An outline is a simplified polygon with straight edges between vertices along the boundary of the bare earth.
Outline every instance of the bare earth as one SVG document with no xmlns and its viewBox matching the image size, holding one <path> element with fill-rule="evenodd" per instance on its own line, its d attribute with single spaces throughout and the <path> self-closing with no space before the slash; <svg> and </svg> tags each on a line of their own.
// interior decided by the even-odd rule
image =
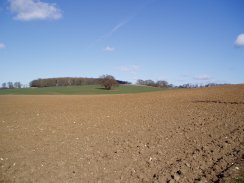
<svg viewBox="0 0 244 183">
<path fill-rule="evenodd" d="M 217 182 L 222 179 L 226 171 L 234 166 L 236 162 L 244 158 L 244 85 L 226 86 L 200 89 L 174 90 L 140 94 L 97 96 L 0 96 L 0 182 L 128 182 Z"/>
</svg>

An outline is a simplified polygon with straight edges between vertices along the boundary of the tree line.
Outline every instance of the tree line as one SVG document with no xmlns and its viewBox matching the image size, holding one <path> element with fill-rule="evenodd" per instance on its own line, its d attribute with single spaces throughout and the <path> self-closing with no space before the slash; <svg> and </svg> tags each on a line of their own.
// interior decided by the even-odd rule
<svg viewBox="0 0 244 183">
<path fill-rule="evenodd" d="M 18 88 L 22 88 L 22 84 L 19 82 L 4 82 L 3 84 L 2 82 L 2 87 L 0 88 L 5 89 L 11 89 Z"/>
<path fill-rule="evenodd" d="M 140 80 L 137 80 L 136 84 L 150 86 L 154 87 L 158 87 L 165 88 L 163 87 L 174 88 L 204 88 L 209 87 L 218 86 L 227 85 L 225 84 L 212 83 L 202 84 L 194 84 L 188 83 L 176 86 L 173 85 L 168 83 L 168 82 L 164 80 L 154 81 L 149 79 L 147 80 L 138 79 Z"/>
<path fill-rule="evenodd" d="M 73 86 L 90 85 L 100 85 L 103 78 L 104 77 L 110 75 L 104 75 L 99 78 L 95 78 L 77 77 L 72 77 L 56 78 L 38 79 L 34 80 L 30 82 L 30 87 L 45 87 L 62 86 Z M 130 84 L 132 83 L 125 81 L 117 80 L 115 81 L 119 84 Z M 114 77 L 113 79 L 115 80 Z"/>
<path fill-rule="evenodd" d="M 45 87 L 62 86 L 74 86 L 85 85 L 89 85 L 98 84 L 98 79 L 94 78 L 84 78 L 80 77 L 78 78 L 66 77 L 64 78 L 52 78 L 40 79 L 32 80 L 30 83 L 30 87 Z"/>
<path fill-rule="evenodd" d="M 162 87 L 160 88 L 168 87 L 172 87 L 172 85 L 168 83 L 168 82 L 164 80 L 154 81 L 149 79 L 147 80 L 138 79 L 136 83 L 136 84 L 141 85 L 143 85 L 155 87 Z"/>
<path fill-rule="evenodd" d="M 194 84 L 186 83 L 188 84 L 183 84 L 176 87 L 179 88 L 204 88 L 209 87 L 220 86 L 227 85 L 227 83 L 225 84 L 212 83 L 202 84 Z"/>
<path fill-rule="evenodd" d="M 72 86 L 91 85 L 102 85 L 106 89 L 110 89 L 115 86 L 117 86 L 120 84 L 132 84 L 128 81 L 116 80 L 113 76 L 109 75 L 102 75 L 101 77 L 97 78 L 75 77 L 64 77 L 52 78 L 40 79 L 32 80 L 29 85 L 31 87 L 44 87 L 65 86 Z M 163 80 L 154 81 L 150 79 L 146 80 L 138 79 L 136 83 L 136 84 L 140 85 L 144 85 L 146 86 L 166 88 L 166 87 L 171 88 L 199 88 L 216 86 L 225 85 L 225 84 L 210 83 L 206 84 L 191 84 L 189 83 L 176 86 L 172 86 L 174 85 L 168 83 L 167 81 Z M 10 89 L 28 87 L 26 86 L 25 86 L 19 82 L 5 82 L 1 85 L 0 89 Z"/>
</svg>

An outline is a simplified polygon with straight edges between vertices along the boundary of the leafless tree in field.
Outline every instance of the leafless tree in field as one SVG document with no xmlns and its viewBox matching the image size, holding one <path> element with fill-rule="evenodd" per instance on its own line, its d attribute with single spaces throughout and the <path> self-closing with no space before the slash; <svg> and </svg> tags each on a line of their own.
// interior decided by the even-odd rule
<svg viewBox="0 0 244 183">
<path fill-rule="evenodd" d="M 10 89 L 14 88 L 14 86 L 12 82 L 8 82 L 7 84 L 9 89 L 10 87 Z"/>
<path fill-rule="evenodd" d="M 7 84 L 6 83 L 2 83 L 2 88 L 7 88 Z"/>
<path fill-rule="evenodd" d="M 21 83 L 19 82 L 15 82 L 14 84 L 14 88 L 21 88 Z"/>
<path fill-rule="evenodd" d="M 100 84 L 104 87 L 106 88 L 104 89 L 110 90 L 113 88 L 111 87 L 117 86 L 119 85 L 115 78 L 113 76 L 109 75 L 102 75 L 100 78 Z"/>
</svg>

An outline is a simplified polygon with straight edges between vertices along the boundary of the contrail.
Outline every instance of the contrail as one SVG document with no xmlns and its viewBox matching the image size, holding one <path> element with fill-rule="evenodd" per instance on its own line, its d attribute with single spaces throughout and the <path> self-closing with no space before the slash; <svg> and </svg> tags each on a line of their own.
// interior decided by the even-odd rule
<svg viewBox="0 0 244 183">
<path fill-rule="evenodd" d="M 145 3 L 144 3 L 135 10 L 130 17 L 124 20 L 117 24 L 109 31 L 98 38 L 89 45 L 88 48 L 92 47 L 93 44 L 97 42 L 110 37 L 114 33 L 126 25 L 132 20 L 142 11 L 150 4 L 151 4 L 157 0 L 153 0 Z"/>
</svg>

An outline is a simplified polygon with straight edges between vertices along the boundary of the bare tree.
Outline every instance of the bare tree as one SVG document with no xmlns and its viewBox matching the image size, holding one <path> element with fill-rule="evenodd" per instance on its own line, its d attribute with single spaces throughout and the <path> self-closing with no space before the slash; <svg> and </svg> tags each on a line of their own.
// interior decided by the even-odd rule
<svg viewBox="0 0 244 183">
<path fill-rule="evenodd" d="M 155 82 L 152 80 L 149 79 L 144 81 L 145 85 L 150 86 L 155 86 Z"/>
<path fill-rule="evenodd" d="M 156 82 L 156 85 L 159 87 L 168 87 L 168 82 L 163 80 L 160 80 Z"/>
<path fill-rule="evenodd" d="M 144 83 L 145 82 L 141 79 L 138 79 L 136 83 L 136 84 L 143 85 Z"/>
<path fill-rule="evenodd" d="M 115 78 L 111 75 L 102 75 L 100 78 L 100 84 L 104 87 L 106 88 L 104 89 L 111 90 L 112 87 L 117 86 L 119 85 Z"/>
<path fill-rule="evenodd" d="M 11 89 L 14 88 L 13 83 L 12 82 L 9 82 L 7 83 L 8 87 L 9 88 Z"/>
<path fill-rule="evenodd" d="M 7 88 L 7 84 L 5 82 L 3 83 L 2 84 L 2 88 Z"/>
<path fill-rule="evenodd" d="M 15 82 L 14 84 L 14 88 L 21 88 L 21 83 L 19 82 Z"/>
</svg>

